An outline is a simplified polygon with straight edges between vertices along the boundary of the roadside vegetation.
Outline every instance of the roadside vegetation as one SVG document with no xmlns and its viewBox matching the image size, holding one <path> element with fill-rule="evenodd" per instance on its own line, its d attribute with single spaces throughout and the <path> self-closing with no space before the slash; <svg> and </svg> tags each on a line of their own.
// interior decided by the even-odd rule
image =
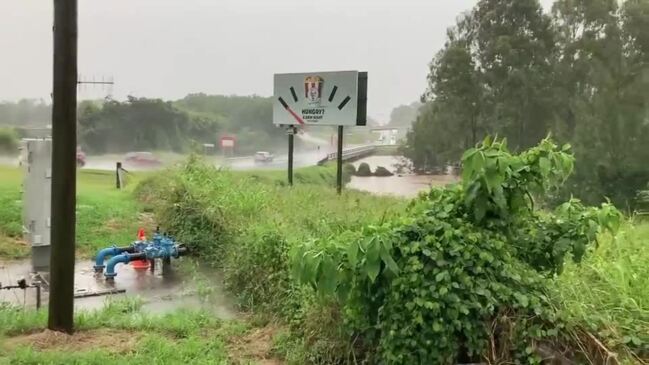
<svg viewBox="0 0 649 365">
<path fill-rule="evenodd" d="M 149 202 L 162 223 L 223 271 L 226 285 L 244 311 L 251 312 L 262 323 L 270 322 L 281 329 L 276 336 L 276 352 L 292 364 L 360 363 L 450 363 L 454 361 L 502 361 L 535 362 L 544 357 L 573 358 L 580 362 L 600 363 L 608 358 L 630 363 L 647 361 L 646 305 L 643 301 L 647 276 L 625 264 L 623 252 L 643 243 L 636 239 L 646 231 L 646 225 L 624 224 L 616 243 L 619 254 L 611 253 L 612 236 L 621 225 L 621 214 L 609 205 L 591 209 L 572 199 L 551 212 L 542 206 L 543 196 L 558 189 L 572 171 L 574 162 L 567 145 L 561 150 L 548 141 L 519 155 L 511 154 L 502 142 L 489 141 L 465 155 L 463 186 L 434 190 L 409 204 L 401 200 L 348 192 L 338 198 L 331 188 L 300 184 L 290 189 L 256 174 L 244 176 L 216 170 L 192 160 L 169 179 L 148 178 L 135 191 L 140 200 Z M 623 287 L 606 298 L 585 292 L 575 294 L 575 288 L 607 290 L 615 284 Z M 624 264 L 634 281 L 606 273 Z M 614 314 L 625 302 L 625 317 Z M 601 275 L 582 275 L 589 270 L 599 270 Z M 472 262 L 473 274 L 466 274 L 467 262 Z M 626 290 L 630 284 L 640 292 Z"/>
<path fill-rule="evenodd" d="M 649 236 L 649 222 L 641 221 L 626 223 L 615 238 L 608 237 L 600 242 L 598 247 L 585 256 L 580 265 L 568 263 L 562 274 L 556 278 L 551 286 L 550 296 L 567 325 L 572 328 L 575 341 L 583 348 L 599 351 L 614 362 L 616 355 L 607 351 L 621 350 L 632 363 L 649 363 L 649 264 L 648 240 Z M 632 348 L 632 354 L 626 351 Z M 603 342 L 598 343 L 595 338 Z"/>
<path fill-rule="evenodd" d="M 14 156 L 18 154 L 18 149 L 19 141 L 17 132 L 12 128 L 6 128 L 0 126 L 0 156 L 6 155 L 10 156 Z"/>
<path fill-rule="evenodd" d="M 80 238 L 81 254 L 90 255 L 107 241 L 130 242 L 138 225 L 158 223 L 192 248 L 193 254 L 221 269 L 226 286 L 244 314 L 243 319 L 225 323 L 204 312 L 181 312 L 155 317 L 139 311 L 137 302 L 115 302 L 102 311 L 77 314 L 80 342 L 119 335 L 133 339 L 119 351 L 104 343 L 71 354 L 71 341 L 51 340 L 43 329 L 45 313 L 0 307 L 0 326 L 3 336 L 0 360 L 15 363 L 58 363 L 143 362 L 147 356 L 168 364 L 181 357 L 193 363 L 256 363 L 321 364 L 362 362 L 415 363 L 420 359 L 436 364 L 466 359 L 537 362 L 542 355 L 571 357 L 595 364 L 609 358 L 618 363 L 642 363 L 647 361 L 647 313 L 646 237 L 648 224 L 623 223 L 615 239 L 609 231 L 615 232 L 620 216 L 613 207 L 587 208 L 573 200 L 552 213 L 530 204 L 526 191 L 538 197 L 558 187 L 573 167 L 567 149 L 558 149 L 549 141 L 521 155 L 510 154 L 502 144 L 490 141 L 465 156 L 464 186 L 432 190 L 411 202 L 346 190 L 341 197 L 334 192 L 334 166 L 298 169 L 295 187 L 286 187 L 284 171 L 234 172 L 216 169 L 196 158 L 170 170 L 134 176 L 127 191 L 114 191 L 111 173 L 80 172 L 80 206 L 94 207 L 79 216 L 79 233 L 96 239 Z M 6 168 L 0 189 L 6 202 L 19 197 L 19 172 Z M 247 354 L 240 349 L 249 347 L 247 336 L 264 335 L 263 356 Z M 19 208 L 2 207 L 2 232 L 19 220 Z M 114 232 L 102 230 L 107 220 L 117 217 L 124 220 Z M 465 275 L 468 254 L 475 274 Z M 145 345 L 157 350 L 158 358 L 141 348 Z M 427 343 L 432 336 L 440 341 Z"/>
</svg>

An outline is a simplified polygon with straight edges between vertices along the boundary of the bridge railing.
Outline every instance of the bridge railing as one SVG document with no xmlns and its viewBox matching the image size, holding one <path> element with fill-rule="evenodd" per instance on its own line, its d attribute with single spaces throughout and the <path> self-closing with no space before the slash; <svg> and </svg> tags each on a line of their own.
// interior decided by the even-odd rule
<svg viewBox="0 0 649 365">
<path fill-rule="evenodd" d="M 343 161 L 345 161 L 354 159 L 366 156 L 372 153 L 375 149 L 375 145 L 366 145 L 364 146 L 360 146 L 344 149 L 342 157 Z M 337 160 L 337 152 L 328 153 L 327 157 L 319 161 L 317 165 L 322 165 L 327 162 Z"/>
</svg>

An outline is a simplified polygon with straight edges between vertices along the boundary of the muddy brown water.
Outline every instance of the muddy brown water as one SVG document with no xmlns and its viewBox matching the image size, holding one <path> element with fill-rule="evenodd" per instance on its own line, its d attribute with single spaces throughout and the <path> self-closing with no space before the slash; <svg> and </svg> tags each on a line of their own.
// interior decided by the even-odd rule
<svg viewBox="0 0 649 365">
<path fill-rule="evenodd" d="M 197 262 L 190 259 L 183 258 L 172 262 L 173 271 L 163 277 L 160 271 L 161 265 L 157 265 L 155 274 L 145 270 L 136 270 L 130 265 L 118 264 L 116 277 L 113 283 L 107 282 L 102 274 L 95 274 L 93 268 L 94 261 L 80 259 L 75 266 L 75 295 L 90 294 L 115 289 L 124 289 L 125 293 L 79 298 L 74 299 L 75 311 L 101 309 L 107 301 L 119 298 L 138 297 L 143 301 L 142 310 L 149 313 L 163 313 L 181 309 L 200 309 L 208 311 L 223 319 L 234 319 L 237 314 L 233 302 L 225 293 L 221 285 L 222 279 L 219 273 L 200 266 Z M 16 284 L 17 280 L 23 278 L 32 283 L 30 261 L 23 261 L 0 263 L 0 283 L 6 286 Z M 36 307 L 36 289 L 29 288 L 25 290 L 0 290 L 0 303 L 6 302 L 19 306 Z M 42 306 L 46 306 L 49 292 L 44 289 L 42 296 Z"/>
<path fill-rule="evenodd" d="M 374 177 L 376 176 L 365 177 L 353 176 L 351 180 L 346 186 L 347 188 L 364 191 L 381 195 L 390 195 L 411 198 L 416 196 L 419 192 L 428 190 L 432 186 L 444 186 L 458 181 L 457 177 L 450 175 L 431 175 L 397 174 L 397 165 L 404 162 L 403 157 L 395 156 L 370 156 L 354 162 L 353 165 L 357 168 L 362 163 L 367 163 L 373 172 L 379 165 L 396 174 L 394 176 L 386 177 Z"/>
</svg>

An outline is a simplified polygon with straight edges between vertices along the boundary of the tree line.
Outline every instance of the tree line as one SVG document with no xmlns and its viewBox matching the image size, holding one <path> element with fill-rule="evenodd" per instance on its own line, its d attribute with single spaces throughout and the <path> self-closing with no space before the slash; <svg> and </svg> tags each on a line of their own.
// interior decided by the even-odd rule
<svg viewBox="0 0 649 365">
<path fill-rule="evenodd" d="M 153 150 L 187 152 L 204 143 L 218 144 L 219 137 L 226 135 L 234 135 L 238 141 L 234 153 L 245 154 L 253 153 L 259 149 L 272 149 L 285 144 L 286 136 L 283 130 L 272 125 L 272 103 L 270 98 L 255 96 L 231 96 L 196 94 L 191 94 L 179 100 L 169 101 L 158 99 L 129 97 L 124 102 L 111 99 L 92 101 L 83 101 L 79 104 L 78 117 L 78 138 L 80 146 L 87 152 L 94 154 L 117 153 L 132 151 Z M 51 112 L 51 105 L 42 101 L 22 100 L 16 103 L 0 102 L 0 126 L 11 126 L 19 131 L 32 127 L 43 127 L 50 124 Z"/>
<path fill-rule="evenodd" d="M 549 134 L 558 141 L 572 144 L 577 162 L 574 175 L 568 183 L 564 194 L 573 194 L 590 203 L 595 203 L 607 197 L 623 208 L 633 206 L 636 192 L 646 186 L 649 179 L 649 40 L 649 0 L 557 0 L 549 13 L 544 11 L 538 0 L 480 0 L 474 8 L 460 17 L 455 25 L 448 30 L 446 43 L 431 61 L 427 89 L 421 100 L 425 103 L 407 136 L 404 151 L 418 169 L 424 171 L 459 160 L 463 151 L 474 146 L 488 134 L 506 138 L 511 149 L 520 151 L 532 146 Z"/>
</svg>

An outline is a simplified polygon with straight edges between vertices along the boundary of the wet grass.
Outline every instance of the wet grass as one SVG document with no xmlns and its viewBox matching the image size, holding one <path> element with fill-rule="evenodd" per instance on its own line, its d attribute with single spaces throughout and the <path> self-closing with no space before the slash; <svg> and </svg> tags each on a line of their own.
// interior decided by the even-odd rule
<svg viewBox="0 0 649 365">
<path fill-rule="evenodd" d="M 133 175 L 129 190 L 115 191 L 112 172 L 82 171 L 79 176 L 78 227 L 79 246 L 82 253 L 92 254 L 96 248 L 112 243 L 129 243 L 141 222 L 143 210 L 166 210 L 167 223 L 177 226 L 187 238 L 195 238 L 201 253 L 213 252 L 223 265 L 230 289 L 243 307 L 256 312 L 272 313 L 302 327 L 308 326 L 317 336 L 325 325 L 325 312 L 312 312 L 303 294 L 289 285 L 285 256 L 295 242 L 334 235 L 348 228 L 395 217 L 407 203 L 402 200 L 349 191 L 338 197 L 333 188 L 335 169 L 332 165 L 296 170 L 296 186 L 287 189 L 285 171 L 221 172 L 199 168 L 188 172 L 175 183 L 168 172 Z M 578 265 L 568 265 L 549 295 L 578 342 L 588 337 L 583 333 L 591 333 L 603 340 L 602 346 L 611 351 L 626 352 L 632 357 L 649 359 L 649 255 L 649 223 L 627 224 L 616 240 L 605 241 Z M 133 346 L 116 354 L 109 345 L 71 352 L 61 348 L 38 349 L 26 343 L 5 352 L 0 343 L 0 364 L 39 364 L 186 363 L 199 364 L 254 363 L 255 359 L 245 355 L 232 358 L 229 348 L 231 342 L 251 330 L 249 323 L 223 322 L 206 313 L 180 311 L 161 316 L 152 316 L 140 311 L 141 302 L 133 301 L 110 303 L 103 311 L 79 313 L 76 320 L 79 331 L 105 330 L 130 332 L 136 339 Z M 20 175 L 19 170 L 0 168 L 0 258 L 21 254 L 14 241 L 2 244 L 2 236 L 13 239 L 20 234 Z M 0 307 L 0 340 L 40 331 L 45 325 L 46 313 Z M 290 363 L 303 364 L 308 348 L 319 344 L 284 332 L 274 340 L 280 351 Z M 138 190 L 146 204 L 135 202 L 132 189 L 143 177 L 148 179 Z"/>
<path fill-rule="evenodd" d="M 77 248 L 79 256 L 90 257 L 99 249 L 111 245 L 126 245 L 133 241 L 138 228 L 153 229 L 156 223 L 153 217 L 144 211 L 147 209 L 133 198 L 132 191 L 139 182 L 151 175 L 164 180 L 166 172 L 133 172 L 127 175 L 127 188 L 123 190 L 116 190 L 114 172 L 110 171 L 80 169 L 77 181 Z M 0 166 L 0 259 L 18 259 L 27 257 L 30 251 L 28 246 L 22 239 L 22 185 L 23 174 L 21 169 L 16 167 Z M 329 165 L 325 167 L 311 167 L 294 170 L 294 184 L 314 184 L 335 186 L 335 166 Z M 285 186 L 287 178 L 285 170 L 270 170 L 266 171 L 253 171 L 231 172 L 232 175 L 242 179 L 249 179 L 274 186 Z"/>
<path fill-rule="evenodd" d="M 245 322 L 221 321 L 206 313 L 198 311 L 181 311 L 159 316 L 149 315 L 140 311 L 142 303 L 136 299 L 115 301 L 109 301 L 103 310 L 88 312 L 76 314 L 76 334 L 70 337 L 43 330 L 46 324 L 46 313 L 0 306 L 0 364 L 170 364 L 254 364 L 257 359 L 245 353 L 238 354 L 238 358 L 232 358 L 229 353 L 230 342 L 244 335 L 251 329 Z"/>
<path fill-rule="evenodd" d="M 127 244 L 134 240 L 138 227 L 147 222 L 147 216 L 142 214 L 140 206 L 132 197 L 132 189 L 141 179 L 149 174 L 145 172 L 132 173 L 127 178 L 127 189 L 119 191 L 115 187 L 115 177 L 113 171 L 83 170 L 79 171 L 77 182 L 78 193 L 77 198 L 77 248 L 79 255 L 87 257 L 93 255 L 97 249 L 114 244 L 122 245 Z M 21 186 L 23 177 L 21 169 L 13 167 L 0 166 L 0 259 L 19 259 L 29 255 L 29 249 L 22 239 L 22 190 Z"/>
<path fill-rule="evenodd" d="M 556 280 L 556 285 L 551 295 L 558 308 L 561 315 L 575 331 L 585 331 L 605 340 L 604 347 L 610 350 L 630 351 L 632 357 L 638 357 L 649 361 L 649 223 L 645 222 L 626 225 L 615 239 L 606 240 L 585 258 L 581 265 L 570 264 Z"/>
</svg>

